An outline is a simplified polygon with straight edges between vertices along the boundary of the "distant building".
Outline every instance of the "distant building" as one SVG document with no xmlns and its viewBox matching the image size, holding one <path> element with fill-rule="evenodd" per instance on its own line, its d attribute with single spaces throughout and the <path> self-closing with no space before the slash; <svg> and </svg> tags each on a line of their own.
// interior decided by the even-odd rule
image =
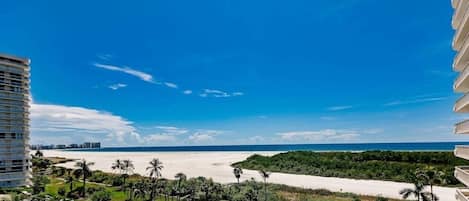
<svg viewBox="0 0 469 201">
<path fill-rule="evenodd" d="M 64 149 L 68 146 L 62 144 L 60 145 L 55 145 L 55 149 Z"/>
<path fill-rule="evenodd" d="M 95 142 L 91 144 L 91 148 L 101 148 L 101 143 L 99 142 Z"/>
<path fill-rule="evenodd" d="M 77 144 L 70 144 L 70 146 L 69 144 L 67 148 L 73 148 L 71 149 L 75 148 L 79 148 L 79 145 Z"/>
<path fill-rule="evenodd" d="M 31 166 L 29 152 L 29 122 L 30 78 L 30 60 L 8 55 L 0 54 L 0 187 L 9 187 L 26 186 L 31 184 L 30 180 L 31 176 L 30 167 Z"/>
<path fill-rule="evenodd" d="M 453 70 L 460 73 L 455 81 L 453 86 L 455 92 L 462 94 L 462 97 L 458 100 L 456 102 L 453 109 L 455 113 L 469 113 L 469 35 L 468 37 L 469 29 L 469 0 L 452 0 L 452 5 L 455 10 L 452 19 L 452 26 L 455 30 L 452 46 L 457 53 L 453 62 Z M 467 187 L 469 184 L 469 167 L 465 166 L 455 167 L 455 177 L 463 184 Z M 456 134 L 469 134 L 469 120 L 458 122 L 453 129 Z M 456 146 L 455 152 L 454 152 L 457 157 L 469 160 L 469 146 Z M 469 189 L 465 188 L 461 188 L 456 190 L 456 198 L 460 201 L 469 201 Z"/>
<path fill-rule="evenodd" d="M 83 147 L 81 148 L 100 148 L 101 146 L 100 142 L 85 142 L 84 144 L 83 142 Z"/>
</svg>

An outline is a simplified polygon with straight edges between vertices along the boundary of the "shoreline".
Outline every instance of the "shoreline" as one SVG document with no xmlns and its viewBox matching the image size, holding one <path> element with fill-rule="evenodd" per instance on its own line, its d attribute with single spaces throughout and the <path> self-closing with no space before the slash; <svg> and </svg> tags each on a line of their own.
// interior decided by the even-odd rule
<svg viewBox="0 0 469 201">
<path fill-rule="evenodd" d="M 189 177 L 195 177 L 202 176 L 207 178 L 211 178 L 215 181 L 221 183 L 234 183 L 236 180 L 233 174 L 231 164 L 237 162 L 241 161 L 254 154 L 267 155 L 272 155 L 283 152 L 224 152 L 220 151 L 212 152 L 96 152 L 44 150 L 44 156 L 49 157 L 53 156 L 64 157 L 70 159 L 85 159 L 91 162 L 96 162 L 90 169 L 113 173 L 111 166 L 116 159 L 129 159 L 133 161 L 135 168 L 134 172 L 145 176 L 147 174 L 145 169 L 149 161 L 153 158 L 159 158 L 163 163 L 164 167 L 162 171 L 163 177 L 169 179 L 174 179 L 174 175 L 180 172 L 184 173 Z M 296 174 L 276 173 L 272 173 L 268 181 L 270 183 L 281 184 L 303 188 L 318 189 L 323 188 L 335 192 L 348 192 L 362 195 L 381 196 L 398 199 L 402 198 L 398 192 L 404 188 L 412 187 L 412 184 L 397 182 L 374 180 L 364 180 L 328 177 L 324 177 Z M 456 188 L 444 187 L 434 187 L 435 192 L 440 198 L 440 200 L 451 201 L 455 201 Z M 254 170 L 243 170 L 242 181 L 253 178 L 261 182 L 261 178 L 258 172 Z M 74 162 L 69 162 L 58 166 L 73 168 Z"/>
</svg>

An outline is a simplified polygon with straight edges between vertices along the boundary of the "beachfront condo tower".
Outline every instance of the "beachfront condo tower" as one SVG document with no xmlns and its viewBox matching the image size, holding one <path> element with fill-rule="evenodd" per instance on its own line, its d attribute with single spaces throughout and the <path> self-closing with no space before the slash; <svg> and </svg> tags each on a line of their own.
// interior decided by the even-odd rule
<svg viewBox="0 0 469 201">
<path fill-rule="evenodd" d="M 29 92 L 30 60 L 8 55 L 0 54 L 0 187 L 13 187 L 30 185 L 30 180 L 31 176 L 30 171 L 29 146 L 29 106 L 30 96 Z"/>
<path fill-rule="evenodd" d="M 459 73 L 457 78 L 454 83 L 454 92 L 461 94 L 461 98 L 457 100 L 454 106 L 454 111 L 457 113 L 469 113 L 469 35 L 468 37 L 469 30 L 469 0 L 452 0 L 452 5 L 454 9 L 454 12 L 452 20 L 452 26 L 455 30 L 455 32 L 452 44 L 453 49 L 457 52 L 453 62 L 453 70 Z M 467 187 L 469 184 L 469 167 L 456 167 L 454 173 L 456 178 Z M 465 120 L 455 124 L 454 132 L 457 134 L 469 134 L 469 120 Z M 455 153 L 456 156 L 464 159 L 469 160 L 469 146 L 456 146 Z M 469 201 L 469 188 L 461 188 L 457 190 L 456 198 L 461 201 Z"/>
</svg>

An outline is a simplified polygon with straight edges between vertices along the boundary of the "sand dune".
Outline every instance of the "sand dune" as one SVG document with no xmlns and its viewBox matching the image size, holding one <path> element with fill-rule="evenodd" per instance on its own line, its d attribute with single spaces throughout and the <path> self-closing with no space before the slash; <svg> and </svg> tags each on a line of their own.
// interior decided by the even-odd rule
<svg viewBox="0 0 469 201">
<path fill-rule="evenodd" d="M 128 159 L 132 160 L 135 166 L 135 173 L 146 175 L 145 169 L 152 158 L 159 158 L 163 163 L 164 168 L 162 172 L 164 178 L 173 179 L 175 174 L 182 172 L 191 177 L 203 176 L 212 179 L 217 182 L 224 183 L 231 183 L 236 181 L 233 175 L 231 164 L 245 159 L 249 156 L 255 153 L 265 155 L 273 155 L 277 152 L 88 152 L 47 150 L 43 152 L 45 156 L 57 156 L 75 159 L 85 159 L 96 163 L 91 169 L 112 172 L 111 165 L 117 159 Z M 399 191 L 403 188 L 412 187 L 412 184 L 385 181 L 367 180 L 361 180 L 327 177 L 323 177 L 277 173 L 273 173 L 269 179 L 268 182 L 312 189 L 322 188 L 337 192 L 348 192 L 365 195 L 381 195 L 385 197 L 396 198 L 400 198 Z M 441 201 L 455 201 L 455 188 L 439 187 L 435 187 L 434 191 L 439 196 Z M 253 178 L 262 181 L 257 171 L 244 170 L 242 177 L 243 180 Z M 66 167 L 73 167 L 73 163 L 62 164 Z"/>
</svg>

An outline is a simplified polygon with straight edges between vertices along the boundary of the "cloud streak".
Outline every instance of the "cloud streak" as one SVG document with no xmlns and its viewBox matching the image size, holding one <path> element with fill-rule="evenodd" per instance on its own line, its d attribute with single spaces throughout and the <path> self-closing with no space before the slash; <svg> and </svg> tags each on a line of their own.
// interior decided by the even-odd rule
<svg viewBox="0 0 469 201">
<path fill-rule="evenodd" d="M 427 97 L 425 98 L 420 98 L 408 100 L 398 100 L 394 101 L 384 104 L 384 106 L 394 106 L 403 105 L 412 104 L 421 103 L 430 102 L 441 101 L 446 99 L 449 97 Z"/>
<path fill-rule="evenodd" d="M 126 84 L 118 83 L 116 84 L 110 85 L 109 88 L 113 90 L 117 90 L 121 88 L 127 87 L 127 85 Z"/>
<path fill-rule="evenodd" d="M 141 71 L 135 70 L 131 68 L 127 67 L 120 67 L 111 65 L 96 63 L 94 63 L 94 66 L 100 68 L 108 70 L 126 73 L 126 74 L 131 75 L 140 79 L 146 82 L 153 83 L 158 83 L 154 81 L 153 76 L 147 73 Z"/>
<path fill-rule="evenodd" d="M 354 107 L 350 105 L 345 105 L 343 106 L 334 106 L 327 108 L 327 110 L 332 111 L 339 111 L 351 109 Z"/>
<path fill-rule="evenodd" d="M 280 138 L 280 139 L 285 141 L 302 142 L 318 142 L 329 141 L 340 140 L 338 141 L 345 140 L 352 140 L 358 138 L 360 135 L 358 131 L 354 130 L 344 130 L 328 129 L 324 129 L 326 130 L 312 131 L 296 131 L 279 133 L 277 134 Z"/>
<path fill-rule="evenodd" d="M 237 96 L 242 96 L 245 94 L 242 92 L 233 92 L 231 93 L 220 90 L 214 89 L 204 89 L 202 93 L 198 95 L 205 98 L 206 97 L 223 98 L 225 98 Z"/>
</svg>

